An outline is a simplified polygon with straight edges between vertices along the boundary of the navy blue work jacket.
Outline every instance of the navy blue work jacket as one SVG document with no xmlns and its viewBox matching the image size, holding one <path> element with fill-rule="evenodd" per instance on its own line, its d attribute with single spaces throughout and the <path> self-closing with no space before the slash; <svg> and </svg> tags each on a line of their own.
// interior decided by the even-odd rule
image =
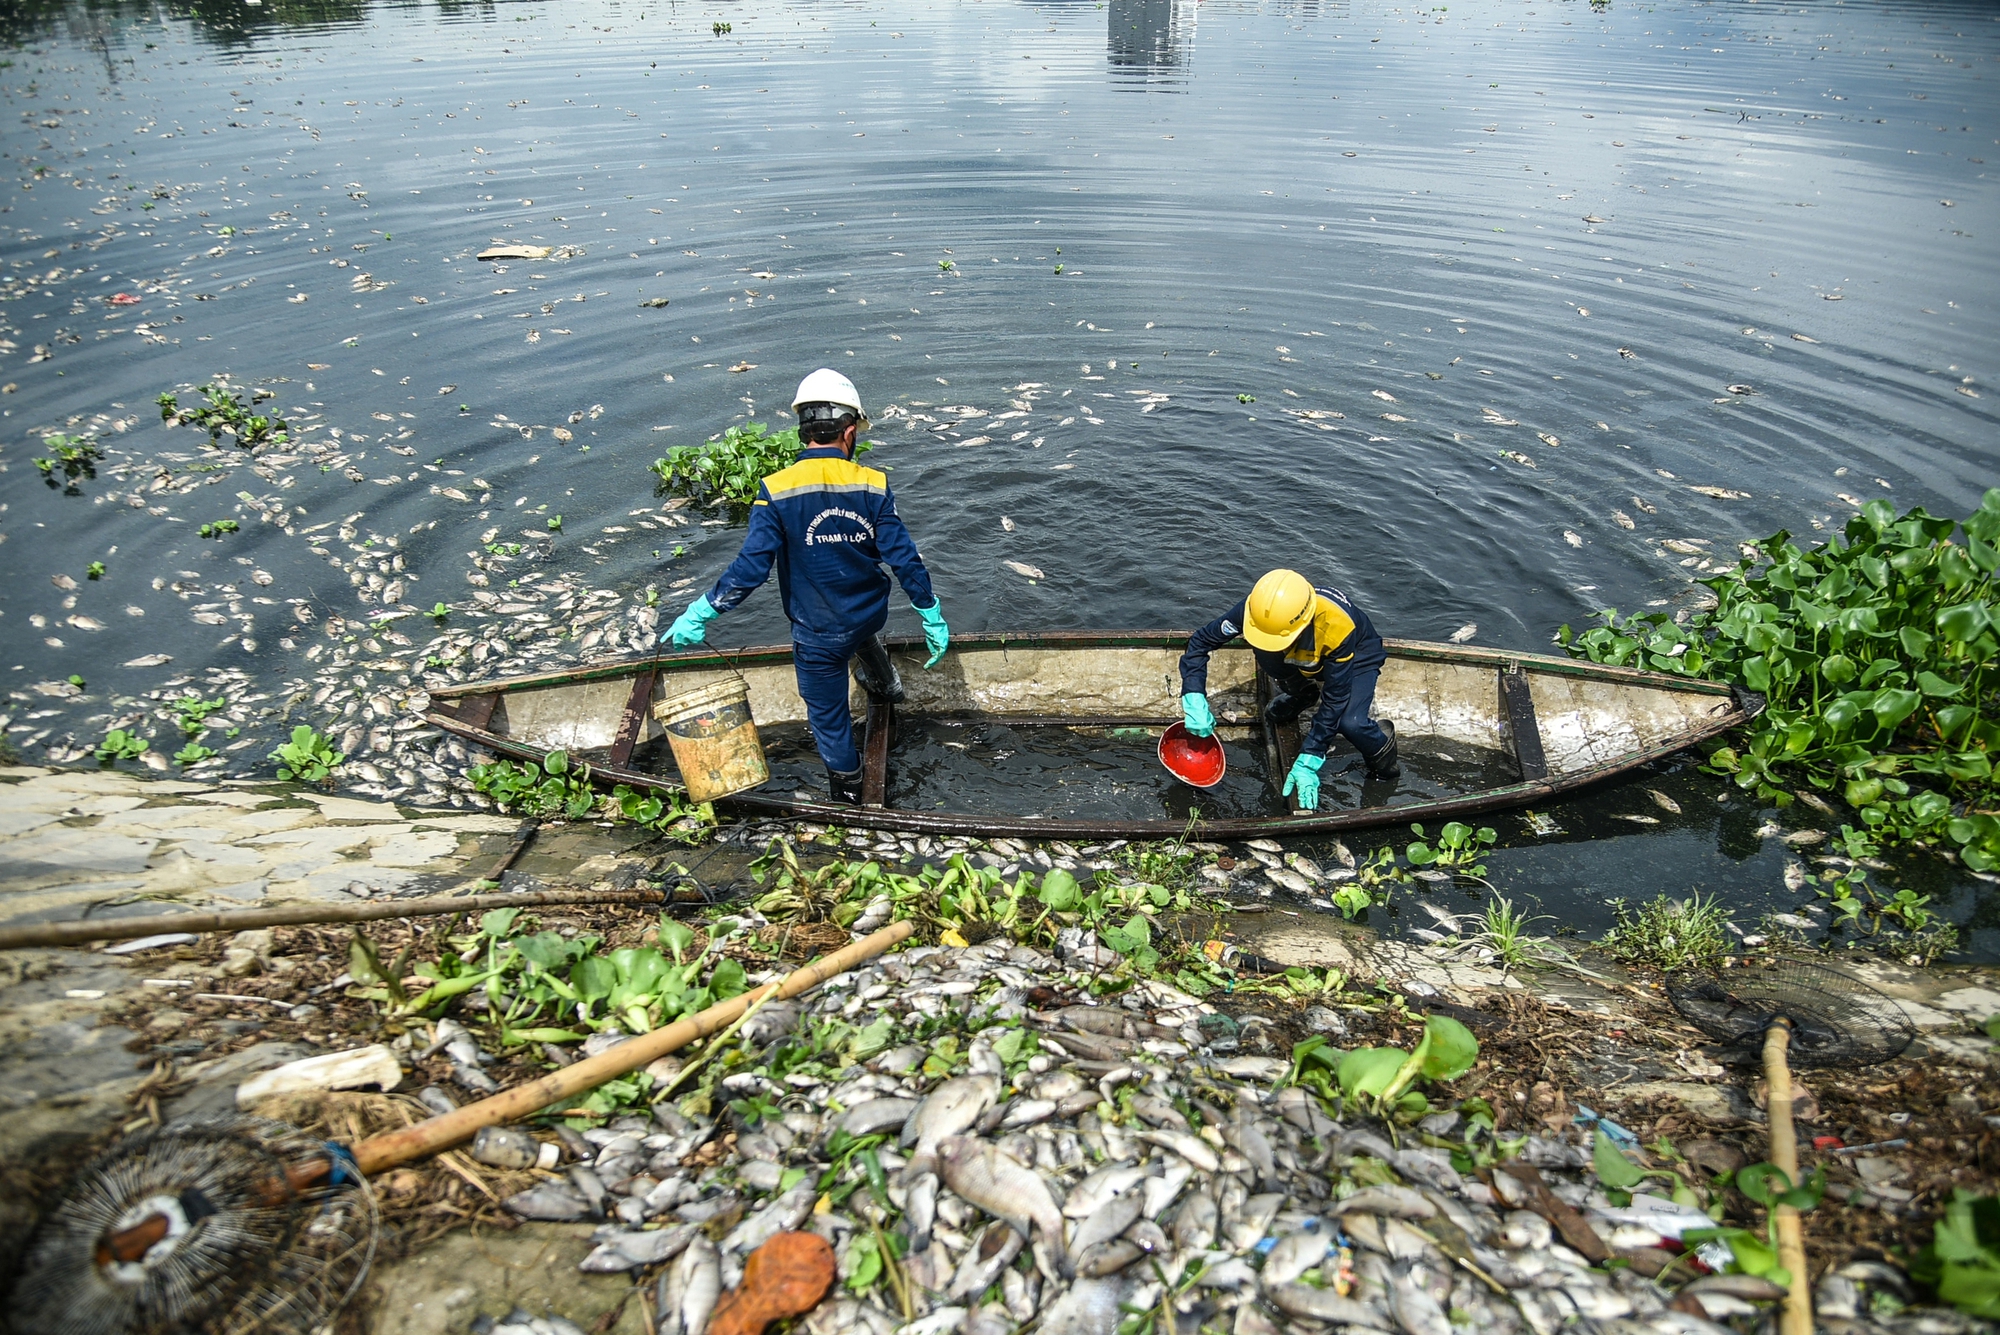
<svg viewBox="0 0 2000 1335">
<path fill-rule="evenodd" d="M 1278 683 L 1301 676 L 1320 685 L 1323 694 L 1301 748 L 1307 754 L 1324 755 L 1331 746 L 1348 703 L 1351 683 L 1357 672 L 1379 671 L 1386 660 L 1385 648 L 1369 617 L 1340 590 L 1317 586 L 1313 620 L 1282 653 L 1252 647 L 1259 666 Z M 1179 663 L 1183 693 L 1205 693 L 1209 656 L 1240 634 L 1246 613 L 1245 601 L 1240 601 L 1222 615 L 1194 633 Z"/>
</svg>

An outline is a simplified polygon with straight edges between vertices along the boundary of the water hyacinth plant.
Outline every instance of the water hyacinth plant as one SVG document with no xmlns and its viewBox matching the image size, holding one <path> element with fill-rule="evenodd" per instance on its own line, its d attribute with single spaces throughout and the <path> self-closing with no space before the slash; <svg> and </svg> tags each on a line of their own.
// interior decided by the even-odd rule
<svg viewBox="0 0 2000 1335">
<path fill-rule="evenodd" d="M 1722 681 L 1764 694 L 1769 703 L 1736 745 L 1715 750 L 1709 764 L 1780 807 L 1794 800 L 1784 785 L 1802 782 L 1841 793 L 1877 839 L 1946 846 L 1978 871 L 2000 866 L 2000 797 L 1990 753 L 2000 746 L 2000 544 L 2000 489 L 1993 489 L 1964 521 L 1931 516 L 1918 507 L 1898 517 L 1886 500 L 1871 501 L 1833 540 L 1803 549 L 1784 531 L 1751 545 L 1737 565 L 1702 582 L 1715 592 L 1716 606 L 1676 619 L 1663 612 L 1623 617 L 1614 609 L 1600 613 L 1606 624 L 1578 634 L 1565 625 L 1557 639 L 1574 654 L 1596 661 Z"/>
<path fill-rule="evenodd" d="M 763 423 L 751 422 L 730 427 L 719 436 L 699 446 L 674 446 L 652 465 L 663 493 L 688 497 L 703 505 L 718 502 L 747 507 L 754 502 L 763 478 L 796 461 L 802 448 L 796 428 L 768 434 Z M 861 441 L 856 444 L 856 457 L 872 448 L 872 442 Z"/>
</svg>

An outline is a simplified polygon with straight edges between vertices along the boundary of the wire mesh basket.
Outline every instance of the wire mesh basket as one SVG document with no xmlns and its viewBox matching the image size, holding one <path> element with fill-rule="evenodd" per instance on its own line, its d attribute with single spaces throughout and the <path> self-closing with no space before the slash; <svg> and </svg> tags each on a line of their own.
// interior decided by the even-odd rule
<svg viewBox="0 0 2000 1335">
<path fill-rule="evenodd" d="M 1810 961 L 1779 960 L 1743 964 L 1724 973 L 1688 972 L 1670 977 L 1666 988 L 1674 1008 L 1711 1037 L 1728 1046 L 1756 1051 L 1772 1023 L 1783 1019 L 1792 1027 L 1787 1058 L 1796 1067 L 1863 1066 L 1889 1061 L 1904 1052 L 1915 1039 L 1915 1030 L 1903 1009 L 1884 994 L 1841 971 Z"/>
</svg>

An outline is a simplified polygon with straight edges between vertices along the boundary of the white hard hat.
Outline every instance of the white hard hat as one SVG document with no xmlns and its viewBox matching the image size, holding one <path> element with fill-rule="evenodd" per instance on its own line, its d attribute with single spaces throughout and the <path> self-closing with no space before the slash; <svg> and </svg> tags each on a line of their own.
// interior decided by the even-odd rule
<svg viewBox="0 0 2000 1335">
<path fill-rule="evenodd" d="M 829 368 L 821 368 L 808 375 L 800 384 L 793 400 L 794 412 L 805 403 L 830 403 L 850 408 L 865 422 L 867 418 L 854 384 L 848 377 Z"/>
</svg>

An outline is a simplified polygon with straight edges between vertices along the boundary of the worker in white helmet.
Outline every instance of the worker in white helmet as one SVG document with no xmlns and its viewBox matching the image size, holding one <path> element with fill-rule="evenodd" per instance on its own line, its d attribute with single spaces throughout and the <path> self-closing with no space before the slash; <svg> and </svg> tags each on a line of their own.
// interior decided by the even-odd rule
<svg viewBox="0 0 2000 1335">
<path fill-rule="evenodd" d="M 834 800 L 851 804 L 861 800 L 861 766 L 849 713 L 848 662 L 867 692 L 890 703 L 902 700 L 903 688 L 878 634 L 886 622 L 891 582 L 883 566 L 893 571 L 923 623 L 931 668 L 943 657 L 949 642 L 949 631 L 916 545 L 899 517 L 884 473 L 853 462 L 857 438 L 870 424 L 854 385 L 847 377 L 824 367 L 805 378 L 793 399 L 802 450 L 796 462 L 764 478 L 752 507 L 748 533 L 737 557 L 709 592 L 695 599 L 662 638 L 681 648 L 702 643 L 707 622 L 739 604 L 768 578 L 775 561 L 785 611 L 792 624 L 796 678 Z"/>
<path fill-rule="evenodd" d="M 1302 573 L 1280 568 L 1261 576 L 1247 597 L 1193 635 L 1180 662 L 1185 726 L 1194 736 L 1210 736 L 1216 722 L 1206 694 L 1207 666 L 1212 653 L 1239 635 L 1251 646 L 1258 664 L 1278 692 L 1265 709 L 1271 723 L 1289 724 L 1317 705 L 1297 758 L 1283 783 L 1282 796 L 1296 796 L 1303 810 L 1319 809 L 1320 771 L 1337 737 L 1345 737 L 1361 752 L 1369 778 L 1392 781 L 1400 774 L 1394 725 L 1372 717 L 1376 685 L 1386 658 L 1385 645 L 1367 615 L 1340 589 L 1314 586 Z"/>
</svg>

